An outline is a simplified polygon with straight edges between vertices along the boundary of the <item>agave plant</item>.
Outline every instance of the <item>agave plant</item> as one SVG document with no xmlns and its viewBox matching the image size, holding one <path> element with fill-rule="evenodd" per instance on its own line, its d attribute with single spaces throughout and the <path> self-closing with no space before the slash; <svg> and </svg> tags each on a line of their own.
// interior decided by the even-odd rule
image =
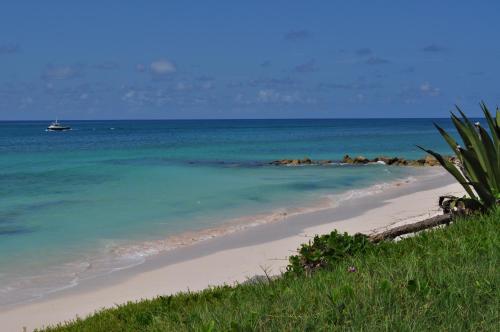
<svg viewBox="0 0 500 332">
<path fill-rule="evenodd" d="M 458 107 L 456 107 L 462 118 L 461 119 L 452 112 L 451 119 L 459 134 L 465 147 L 460 145 L 442 128 L 436 124 L 434 124 L 440 133 L 454 152 L 457 157 L 455 163 L 436 152 L 419 147 L 436 158 L 443 167 L 463 186 L 469 197 L 466 199 L 461 199 L 461 202 L 472 201 L 472 205 L 478 206 L 483 210 L 488 209 L 500 203 L 500 111 L 497 106 L 496 115 L 494 119 L 483 101 L 480 105 L 487 121 L 490 133 L 477 122 L 473 124 Z"/>
</svg>

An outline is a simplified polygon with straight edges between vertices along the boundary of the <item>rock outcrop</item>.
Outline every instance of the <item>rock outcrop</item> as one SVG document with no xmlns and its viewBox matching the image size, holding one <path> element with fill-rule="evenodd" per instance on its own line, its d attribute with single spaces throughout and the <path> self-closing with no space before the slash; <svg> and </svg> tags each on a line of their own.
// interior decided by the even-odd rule
<svg viewBox="0 0 500 332">
<path fill-rule="evenodd" d="M 439 163 L 438 160 L 433 157 L 429 155 L 427 156 L 426 156 L 424 160 L 424 164 L 431 166 L 435 166 L 440 164 Z M 451 156 L 449 159 L 450 161 L 454 161 Z"/>
<path fill-rule="evenodd" d="M 370 162 L 371 161 L 363 156 L 358 156 L 354 158 L 353 161 L 354 164 L 366 164 Z"/>
<path fill-rule="evenodd" d="M 342 163 L 347 163 L 351 164 L 355 162 L 354 161 L 350 156 L 346 154 L 343 158 L 342 161 Z"/>
<path fill-rule="evenodd" d="M 403 166 L 438 166 L 440 165 L 437 159 L 430 155 L 428 155 L 421 159 L 414 160 L 395 157 L 390 158 L 385 156 L 380 156 L 370 160 L 362 156 L 358 156 L 354 158 L 350 157 L 349 155 L 345 155 L 343 159 L 342 158 L 342 163 L 351 164 L 381 163 L 388 165 Z M 456 162 L 456 158 L 452 156 L 446 156 L 447 159 L 452 162 Z"/>
<path fill-rule="evenodd" d="M 284 159 L 272 161 L 270 164 L 272 165 L 281 166 L 290 166 L 309 165 L 319 165 L 330 164 L 333 162 L 330 160 L 320 160 L 314 161 L 307 157 L 303 159 Z"/>
<path fill-rule="evenodd" d="M 378 163 L 397 166 L 440 166 L 439 162 L 432 156 L 428 155 L 423 158 L 414 160 L 397 157 L 378 156 L 378 157 L 371 159 L 361 156 L 352 157 L 346 154 L 339 163 L 347 164 L 360 165 L 371 163 Z M 283 159 L 270 162 L 271 165 L 282 166 L 291 166 L 314 165 L 325 165 L 333 163 L 332 160 L 312 160 L 307 157 L 303 159 Z M 457 158 L 447 156 L 446 158 L 450 161 L 455 163 Z"/>
</svg>

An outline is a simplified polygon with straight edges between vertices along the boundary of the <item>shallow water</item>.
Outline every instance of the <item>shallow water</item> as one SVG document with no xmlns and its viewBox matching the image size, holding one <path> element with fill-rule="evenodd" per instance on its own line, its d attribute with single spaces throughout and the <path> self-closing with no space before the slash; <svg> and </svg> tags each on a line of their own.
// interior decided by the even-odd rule
<svg viewBox="0 0 500 332">
<path fill-rule="evenodd" d="M 301 167 L 275 167 L 265 165 L 271 160 L 285 158 L 341 159 L 344 153 L 369 156 L 384 155 L 417 158 L 423 155 L 414 145 L 417 144 L 443 151 L 447 149 L 428 119 L 403 119 L 364 120 L 231 120 L 209 121 L 69 121 L 74 130 L 66 132 L 45 132 L 46 122 L 0 122 L 0 305 L 26 300 L 74 284 L 83 278 L 140 263 L 147 255 L 170 247 L 163 240 L 190 231 L 212 228 L 237 220 L 239 224 L 264 222 L 283 211 L 294 211 L 297 206 L 314 207 L 327 196 L 415 175 L 414 169 L 374 165 L 357 167 L 340 165 Z M 447 129 L 450 125 L 447 120 L 438 120 Z"/>
</svg>

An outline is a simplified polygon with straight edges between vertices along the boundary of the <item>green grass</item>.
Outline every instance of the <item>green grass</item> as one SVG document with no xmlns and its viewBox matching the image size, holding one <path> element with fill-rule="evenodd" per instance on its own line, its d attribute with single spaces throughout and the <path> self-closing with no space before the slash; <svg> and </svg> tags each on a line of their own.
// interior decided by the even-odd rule
<svg viewBox="0 0 500 332">
<path fill-rule="evenodd" d="M 500 209 L 491 214 L 457 222 L 447 227 L 431 231 L 393 243 L 385 243 L 362 253 L 344 257 L 330 267 L 321 269 L 309 276 L 289 273 L 284 277 L 271 282 L 209 289 L 201 292 L 159 297 L 153 300 L 130 303 L 117 308 L 100 311 L 88 318 L 45 330 L 50 331 L 297 331 L 345 330 L 366 331 L 419 331 L 423 330 L 456 331 L 498 331 L 500 324 L 499 290 L 500 274 L 499 266 L 500 246 Z M 348 272 L 349 267 L 355 267 L 357 272 Z"/>
</svg>

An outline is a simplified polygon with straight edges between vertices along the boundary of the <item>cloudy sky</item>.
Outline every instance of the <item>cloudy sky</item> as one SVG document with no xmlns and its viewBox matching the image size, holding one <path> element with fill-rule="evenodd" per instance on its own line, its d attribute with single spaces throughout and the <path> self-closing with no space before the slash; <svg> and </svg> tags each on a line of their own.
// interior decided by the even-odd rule
<svg viewBox="0 0 500 332">
<path fill-rule="evenodd" d="M 500 63 L 499 24 L 500 2 L 496 1 L 351 1 L 211 1 L 86 1 L 79 4 L 67 1 L 10 1 L 4 0 L 0 12 L 0 120 L 23 119 L 118 119 L 268 118 L 445 117 L 454 104 L 459 104 L 471 114 L 477 114 L 479 100 L 484 100 L 492 106 L 500 104 Z"/>
</svg>

